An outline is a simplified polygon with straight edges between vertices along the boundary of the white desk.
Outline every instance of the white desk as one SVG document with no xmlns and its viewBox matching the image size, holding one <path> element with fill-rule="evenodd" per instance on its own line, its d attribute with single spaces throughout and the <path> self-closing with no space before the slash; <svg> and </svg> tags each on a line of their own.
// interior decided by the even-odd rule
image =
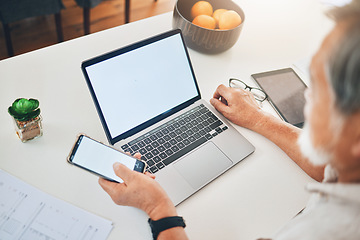
<svg viewBox="0 0 360 240">
<path fill-rule="evenodd" d="M 0 168 L 52 195 L 113 221 L 115 225 L 109 239 L 150 239 L 150 234 L 145 214 L 133 208 L 116 206 L 98 184 L 96 177 L 66 163 L 66 158 L 78 132 L 83 132 L 106 143 L 106 138 L 84 79 L 80 69 L 80 63 L 84 60 L 156 34 L 171 29 L 172 12 L 93 34 L 9 59 L 0 62 Z M 185 217 L 187 225 L 186 231 L 191 239 L 252 239 L 263 236 L 271 236 L 285 223 L 304 207 L 308 197 L 303 185 L 312 180 L 275 145 L 261 136 L 246 129 L 236 127 L 256 148 L 256 152 L 177 207 L 179 214 Z M 271 1 L 253 0 L 238 0 L 239 5 L 243 7 L 246 17 L 244 28 L 236 45 L 228 51 L 217 55 L 206 55 L 190 50 L 190 54 L 203 97 L 209 100 L 218 84 L 227 84 L 229 77 L 236 77 L 244 80 L 253 85 L 249 74 L 286 67 L 312 55 L 332 24 L 323 14 L 323 7 L 315 0 L 275 0 Z M 35 98 L 39 99 L 43 118 L 44 136 L 24 144 L 16 136 L 11 119 L 7 112 L 7 108 L 17 97 Z M 268 111 L 273 111 L 266 102 L 263 107 Z"/>
</svg>

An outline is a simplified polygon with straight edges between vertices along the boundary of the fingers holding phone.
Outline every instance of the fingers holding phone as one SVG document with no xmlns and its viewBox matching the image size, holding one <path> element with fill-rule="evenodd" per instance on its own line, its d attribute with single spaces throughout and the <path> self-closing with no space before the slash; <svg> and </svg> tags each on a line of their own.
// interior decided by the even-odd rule
<svg viewBox="0 0 360 240">
<path fill-rule="evenodd" d="M 121 164 L 117 162 L 113 164 L 113 168 L 116 175 L 124 181 L 123 183 L 118 183 L 106 180 L 106 179 L 100 177 L 99 179 L 99 183 L 102 188 L 103 188 L 105 192 L 107 192 L 114 202 L 119 205 L 130 205 L 125 202 L 124 196 L 126 196 L 126 192 L 128 191 L 128 182 L 131 181 L 131 175 L 132 171 L 124 165 Z"/>
<path fill-rule="evenodd" d="M 151 173 L 146 171 L 145 173 L 144 171 L 144 174 L 152 178 L 153 179 L 155 179 L 156 178 L 154 174 Z M 141 158 L 141 154 L 140 153 L 136 153 L 132 156 L 140 160 Z M 132 155 L 128 152 L 127 153 L 128 155 Z"/>
<path fill-rule="evenodd" d="M 146 212 L 150 216 L 157 217 L 153 214 L 159 214 L 163 211 L 155 211 L 155 209 L 165 209 L 170 212 L 166 214 L 176 214 L 175 208 L 166 193 L 154 179 L 154 175 L 148 173 L 142 174 L 138 172 L 132 171 L 124 165 L 116 162 L 113 166 L 115 174 L 123 180 L 123 183 L 119 183 L 113 182 L 100 178 L 99 181 L 100 186 L 106 191 L 115 203 L 119 205 L 136 207 Z"/>
</svg>

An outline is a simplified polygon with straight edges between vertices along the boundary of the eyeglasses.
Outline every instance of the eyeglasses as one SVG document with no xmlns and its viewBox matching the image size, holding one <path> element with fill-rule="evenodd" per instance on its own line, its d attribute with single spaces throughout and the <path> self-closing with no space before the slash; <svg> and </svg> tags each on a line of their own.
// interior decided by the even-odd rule
<svg viewBox="0 0 360 240">
<path fill-rule="evenodd" d="M 261 102 L 262 102 L 266 100 L 268 96 L 267 95 L 262 89 L 258 88 L 251 87 L 246 84 L 246 83 L 238 79 L 232 78 L 230 78 L 229 81 L 229 86 L 233 88 L 236 88 L 245 90 L 249 89 L 249 90 L 253 95 L 255 99 Z"/>
</svg>

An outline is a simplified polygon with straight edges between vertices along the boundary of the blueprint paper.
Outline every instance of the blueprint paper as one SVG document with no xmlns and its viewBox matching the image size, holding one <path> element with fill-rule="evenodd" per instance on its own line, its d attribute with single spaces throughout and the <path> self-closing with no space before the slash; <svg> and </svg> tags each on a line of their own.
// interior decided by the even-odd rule
<svg viewBox="0 0 360 240">
<path fill-rule="evenodd" d="M 80 240 L 103 240 L 107 238 L 113 227 L 112 222 L 70 204 L 47 194 L 9 174 L 0 169 L 0 240 L 17 240 L 44 239 L 51 240 L 55 239 Z"/>
</svg>

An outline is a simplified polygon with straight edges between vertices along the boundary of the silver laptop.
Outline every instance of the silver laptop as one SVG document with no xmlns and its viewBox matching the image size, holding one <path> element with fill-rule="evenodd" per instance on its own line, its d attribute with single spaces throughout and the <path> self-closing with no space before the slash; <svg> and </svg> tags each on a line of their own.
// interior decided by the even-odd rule
<svg viewBox="0 0 360 240">
<path fill-rule="evenodd" d="M 156 174 L 156 179 L 169 195 L 173 202 L 177 205 L 253 152 L 255 148 L 241 134 L 236 131 L 222 115 L 217 113 L 206 101 L 202 100 L 190 59 L 180 29 L 169 31 L 83 62 L 82 69 L 109 143 L 126 152 L 134 153 L 140 152 L 143 160 L 147 162 L 149 172 Z"/>
</svg>

